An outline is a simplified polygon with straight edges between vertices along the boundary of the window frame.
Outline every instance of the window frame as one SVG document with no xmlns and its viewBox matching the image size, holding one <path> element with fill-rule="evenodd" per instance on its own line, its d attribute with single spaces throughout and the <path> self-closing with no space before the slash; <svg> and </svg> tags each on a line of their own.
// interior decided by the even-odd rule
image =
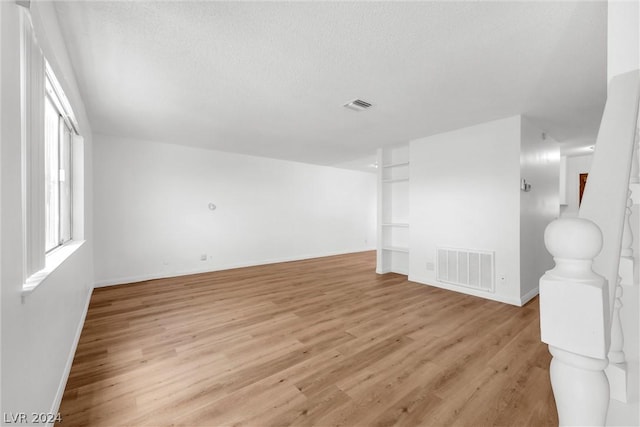
<svg viewBox="0 0 640 427">
<path fill-rule="evenodd" d="M 45 85 L 44 102 L 49 101 L 58 115 L 56 151 L 58 169 L 56 175 L 57 190 L 56 217 L 56 242 L 54 246 L 49 246 L 49 228 L 45 226 L 45 256 L 49 256 L 54 251 L 74 240 L 73 213 L 74 196 L 73 191 L 73 177 L 74 164 L 73 141 L 74 137 L 79 135 L 73 113 L 56 77 L 47 61 L 45 59 Z M 49 207 L 45 201 L 45 218 L 49 218 Z M 60 179 L 63 164 L 66 164 L 64 180 Z M 63 205 L 63 198 L 66 191 L 70 195 Z M 63 225 L 68 229 L 68 233 L 63 234 Z M 63 159 L 63 147 L 66 143 L 66 152 Z M 45 171 L 49 160 L 45 157 Z M 47 138 L 45 125 L 44 145 Z M 63 215 L 64 205 L 66 205 L 66 215 Z M 45 180 L 45 193 L 47 190 L 47 184 Z M 48 174 L 44 173 L 45 179 Z"/>
<path fill-rule="evenodd" d="M 85 152 L 84 141 L 70 103 L 52 69 L 37 42 L 27 1 L 26 7 L 19 7 L 20 47 L 19 70 L 20 111 L 21 193 L 22 235 L 22 302 L 43 283 L 59 267 L 85 244 Z M 69 176 L 64 176 L 69 192 L 69 232 L 70 240 L 52 250 L 47 251 L 45 214 L 46 208 L 45 186 L 47 182 L 45 160 L 45 110 L 47 80 L 53 94 L 51 105 L 47 107 L 51 118 L 55 115 L 54 110 L 62 111 L 66 127 L 72 130 L 68 132 L 69 164 Z M 49 120 L 56 123 L 58 130 L 62 127 L 59 120 Z M 61 139 L 58 131 L 57 142 Z"/>
</svg>

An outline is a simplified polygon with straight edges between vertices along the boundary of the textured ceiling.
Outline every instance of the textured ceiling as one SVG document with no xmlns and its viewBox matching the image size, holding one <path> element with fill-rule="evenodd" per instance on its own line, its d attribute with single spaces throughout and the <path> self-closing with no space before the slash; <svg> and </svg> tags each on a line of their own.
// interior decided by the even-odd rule
<svg viewBox="0 0 640 427">
<path fill-rule="evenodd" d="M 94 132 L 140 138 L 319 164 L 350 164 L 382 145 L 393 144 L 523 112 L 558 140 L 594 140 L 605 100 L 606 86 L 606 2 L 295 2 L 142 2 L 56 1 L 56 8 Z M 375 104 L 369 111 L 359 113 L 341 107 L 343 103 L 358 97 Z"/>
</svg>

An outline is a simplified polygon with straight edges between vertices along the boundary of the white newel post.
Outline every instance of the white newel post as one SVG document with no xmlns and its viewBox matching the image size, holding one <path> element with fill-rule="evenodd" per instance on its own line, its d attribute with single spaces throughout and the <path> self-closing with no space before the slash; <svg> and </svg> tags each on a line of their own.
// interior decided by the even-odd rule
<svg viewBox="0 0 640 427">
<path fill-rule="evenodd" d="M 548 344 L 553 357 L 550 369 L 551 382 L 557 407 L 560 425 L 595 425 L 604 426 L 609 403 L 609 384 L 604 371 L 608 364 L 607 357 L 610 340 L 609 294 L 606 280 L 592 270 L 592 260 L 602 249 L 602 235 L 600 229 L 591 221 L 579 218 L 563 218 L 550 223 L 545 232 L 545 243 L 548 251 L 553 255 L 556 265 L 540 279 L 540 320 L 542 341 Z"/>
</svg>

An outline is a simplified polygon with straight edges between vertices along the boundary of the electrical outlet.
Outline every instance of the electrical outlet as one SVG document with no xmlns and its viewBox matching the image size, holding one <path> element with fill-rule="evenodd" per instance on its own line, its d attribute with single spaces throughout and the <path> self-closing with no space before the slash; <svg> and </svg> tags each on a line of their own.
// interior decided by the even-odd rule
<svg viewBox="0 0 640 427">
<path fill-rule="evenodd" d="M 207 254 L 202 254 L 200 258 L 201 261 L 207 261 Z"/>
<path fill-rule="evenodd" d="M 426 263 L 426 269 L 429 271 L 433 271 L 435 270 L 435 266 L 434 262 L 428 261 Z"/>
</svg>

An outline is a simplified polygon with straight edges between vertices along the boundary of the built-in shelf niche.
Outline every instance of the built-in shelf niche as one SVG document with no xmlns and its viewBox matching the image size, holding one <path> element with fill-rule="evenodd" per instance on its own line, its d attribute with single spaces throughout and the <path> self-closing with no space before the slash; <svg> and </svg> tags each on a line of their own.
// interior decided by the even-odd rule
<svg viewBox="0 0 640 427">
<path fill-rule="evenodd" d="M 409 150 L 408 144 L 403 146 L 386 147 L 378 150 L 378 211 L 378 236 L 377 273 L 395 272 L 408 275 L 409 255 Z"/>
</svg>

